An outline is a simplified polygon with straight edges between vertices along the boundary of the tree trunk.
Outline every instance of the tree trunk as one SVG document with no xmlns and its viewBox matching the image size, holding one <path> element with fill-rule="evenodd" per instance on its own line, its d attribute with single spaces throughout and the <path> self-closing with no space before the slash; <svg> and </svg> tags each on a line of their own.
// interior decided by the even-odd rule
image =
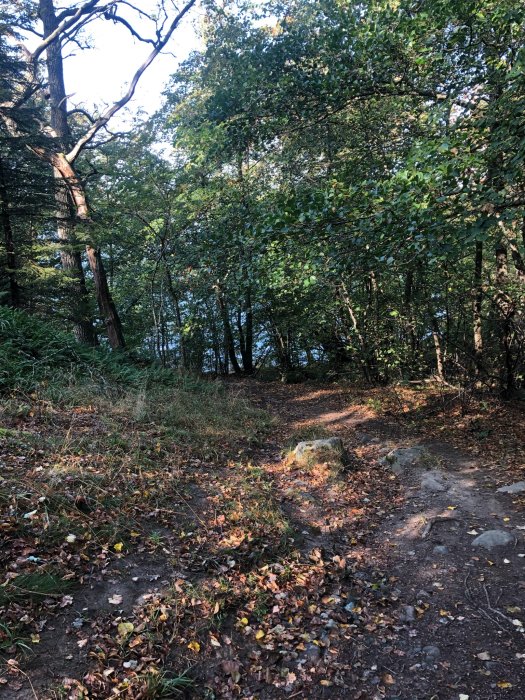
<svg viewBox="0 0 525 700">
<path fill-rule="evenodd" d="M 243 372 L 246 374 L 253 374 L 254 370 L 253 361 L 253 315 L 251 305 L 251 294 L 249 288 L 246 294 L 244 309 L 245 313 L 245 324 L 243 328 L 242 315 L 242 310 L 239 310 L 237 316 L 237 325 L 238 329 L 240 350 L 243 364 Z"/>
<path fill-rule="evenodd" d="M 88 293 L 80 253 L 74 246 L 74 227 L 72 221 L 71 211 L 66 184 L 58 177 L 55 181 L 55 194 L 57 225 L 57 235 L 62 244 L 60 254 L 62 267 L 65 272 L 68 283 L 68 302 L 74 334 L 78 341 L 87 345 L 96 346 L 98 342 L 91 317 L 91 312 Z"/>
<path fill-rule="evenodd" d="M 512 396 L 516 388 L 515 368 L 512 350 L 512 332 L 513 320 L 516 309 L 514 302 L 505 290 L 506 283 L 508 278 L 508 252 L 506 246 L 500 241 L 496 247 L 496 292 L 495 299 L 496 305 L 500 313 L 500 344 L 502 348 L 504 364 L 501 383 L 503 395 L 508 399 Z"/>
<path fill-rule="evenodd" d="M 121 323 L 110 293 L 106 275 L 100 251 L 89 245 L 87 245 L 86 250 L 90 268 L 94 278 L 98 305 L 102 316 L 105 323 L 109 342 L 113 349 L 121 349 L 125 347 L 125 343 L 123 335 Z"/>
<path fill-rule="evenodd" d="M 68 122 L 67 103 L 63 73 L 62 42 L 58 38 L 46 47 L 46 61 L 50 110 L 50 124 L 61 150 L 52 154 L 36 147 L 35 152 L 52 164 L 56 186 L 57 222 L 58 237 L 65 245 L 61 257 L 62 264 L 75 281 L 73 288 L 72 313 L 76 337 L 92 345 L 95 337 L 92 321 L 85 315 L 89 306 L 80 252 L 72 251 L 71 247 L 74 243 L 74 225 L 71 213 L 74 212 L 79 219 L 90 223 L 88 207 L 84 188 L 74 168 L 64 155 L 69 149 L 72 139 Z M 125 347 L 120 319 L 110 293 L 106 275 L 99 251 L 88 245 L 86 249 L 91 270 L 94 278 L 100 312 L 105 321 L 110 344 L 113 349 Z M 39 0 L 39 13 L 43 23 L 45 38 L 51 35 L 58 26 L 53 0 Z"/>
<path fill-rule="evenodd" d="M 436 376 L 440 381 L 444 381 L 444 371 L 443 352 L 441 342 L 441 336 L 438 322 L 436 316 L 430 310 L 430 315 L 433 341 L 435 350 L 436 360 Z"/>
<path fill-rule="evenodd" d="M 183 332 L 183 322 L 180 307 L 180 300 L 174 286 L 172 277 L 165 258 L 163 250 L 162 256 L 163 255 L 166 279 L 167 281 L 168 291 L 172 299 L 175 309 L 176 322 L 179 339 L 181 365 L 183 369 L 188 368 L 188 360 Z"/>
<path fill-rule="evenodd" d="M 17 261 L 9 208 L 9 203 L 6 180 L 2 161 L 0 158 L 0 215 L 2 223 L 6 253 L 6 276 L 9 281 L 9 305 L 13 308 L 19 308 L 21 305 L 21 298 L 20 289 L 17 278 Z"/>
<path fill-rule="evenodd" d="M 235 351 L 234 339 L 226 303 L 222 291 L 216 286 L 216 294 L 219 307 L 224 328 L 225 342 L 228 356 L 234 371 L 238 375 L 242 374 L 242 371 L 237 359 Z"/>
<path fill-rule="evenodd" d="M 243 363 L 245 372 L 252 375 L 254 371 L 253 354 L 253 312 L 251 290 L 249 287 L 246 292 L 245 309 L 245 321 L 246 325 L 245 340 L 245 355 L 243 358 Z"/>
<path fill-rule="evenodd" d="M 483 254 L 483 243 L 477 240 L 475 248 L 474 282 L 473 295 L 473 340 L 474 352 L 475 374 L 478 379 L 483 371 L 483 346 L 482 323 L 482 309 L 483 295 L 482 276 Z"/>
</svg>

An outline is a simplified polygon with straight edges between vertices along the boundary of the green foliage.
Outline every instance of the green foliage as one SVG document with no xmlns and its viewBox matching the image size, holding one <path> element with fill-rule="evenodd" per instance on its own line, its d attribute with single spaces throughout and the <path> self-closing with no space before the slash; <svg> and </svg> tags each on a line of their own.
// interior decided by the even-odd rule
<svg viewBox="0 0 525 700">
<path fill-rule="evenodd" d="M 141 385 L 156 381 L 169 383 L 176 380 L 172 372 L 153 366 L 142 368 L 122 355 L 111 353 L 107 350 L 86 347 L 76 342 L 72 336 L 57 329 L 54 325 L 35 316 L 30 316 L 24 312 L 0 307 L 0 332 L 2 339 L 0 346 L 0 392 L 19 390 L 27 393 L 46 386 L 52 391 L 54 383 L 60 387 L 70 383 L 74 384 L 86 380 L 103 385 L 109 382 L 125 385 Z"/>
</svg>

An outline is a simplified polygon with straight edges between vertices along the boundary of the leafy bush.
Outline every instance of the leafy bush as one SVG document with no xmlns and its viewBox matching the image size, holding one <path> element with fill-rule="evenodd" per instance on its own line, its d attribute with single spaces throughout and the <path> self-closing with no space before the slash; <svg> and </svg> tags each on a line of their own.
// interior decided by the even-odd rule
<svg viewBox="0 0 525 700">
<path fill-rule="evenodd" d="M 57 329 L 50 323 L 23 312 L 0 307 L 0 393 L 15 390 L 30 392 L 59 380 L 60 384 L 86 379 L 102 383 L 141 384 L 158 381 L 163 383 L 176 381 L 174 373 L 154 365 L 146 368 L 141 367 L 124 354 L 113 353 L 103 348 L 91 348 L 78 344 L 73 337 Z"/>
</svg>

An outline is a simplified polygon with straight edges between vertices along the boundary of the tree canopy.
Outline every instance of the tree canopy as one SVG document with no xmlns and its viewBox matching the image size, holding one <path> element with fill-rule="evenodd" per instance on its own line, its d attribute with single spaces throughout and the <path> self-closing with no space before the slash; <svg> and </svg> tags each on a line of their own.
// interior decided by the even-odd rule
<svg viewBox="0 0 525 700">
<path fill-rule="evenodd" d="M 78 39 L 86 22 L 107 21 L 143 40 L 125 2 L 87 2 L 60 10 L 50 0 L 12 4 L 1 12 L 4 26 L 18 27 L 18 39 L 10 30 L 2 41 L 1 126 L 2 302 L 48 316 L 55 315 L 85 343 L 101 342 L 188 371 L 224 374 L 274 370 L 289 379 L 326 371 L 370 384 L 432 377 L 447 383 L 470 383 L 511 396 L 523 386 L 525 362 L 524 292 L 525 288 L 525 9 L 519 0 L 439 0 L 427 3 L 402 0 L 203 3 L 199 26 L 200 47 L 172 71 L 161 111 L 118 138 L 107 131 L 109 120 L 127 101 L 129 92 L 95 116 L 67 107 L 67 94 L 75 89 L 60 82 L 63 47 Z M 164 5 L 151 38 L 152 57 L 162 50 L 193 1 L 172 15 Z M 17 41 L 27 30 L 40 32 L 40 46 L 28 57 Z M 144 63 L 131 78 L 130 91 L 147 67 Z"/>
</svg>

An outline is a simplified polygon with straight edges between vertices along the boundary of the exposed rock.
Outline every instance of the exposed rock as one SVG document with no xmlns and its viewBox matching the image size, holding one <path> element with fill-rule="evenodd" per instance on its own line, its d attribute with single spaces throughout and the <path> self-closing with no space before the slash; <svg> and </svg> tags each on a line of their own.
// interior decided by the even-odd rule
<svg viewBox="0 0 525 700">
<path fill-rule="evenodd" d="M 432 645 L 427 646 L 423 647 L 422 652 L 425 656 L 428 663 L 436 663 L 441 655 L 440 649 L 436 646 Z"/>
<path fill-rule="evenodd" d="M 342 439 L 338 437 L 330 437 L 332 438 L 300 442 L 296 447 L 291 456 L 293 462 L 309 465 L 317 462 L 326 462 L 341 466 L 347 461 L 347 456 L 344 447 Z"/>
<path fill-rule="evenodd" d="M 407 468 L 420 465 L 424 458 L 429 456 L 428 450 L 421 446 L 416 446 L 408 448 L 397 448 L 392 450 L 381 459 L 380 460 L 380 464 L 389 467 L 394 473 L 399 475 L 404 472 Z"/>
<path fill-rule="evenodd" d="M 484 532 L 472 541 L 472 546 L 477 547 L 482 547 L 489 550 L 499 546 L 504 546 L 512 543 L 514 539 L 512 535 L 508 531 L 495 529 Z"/>
<path fill-rule="evenodd" d="M 443 545 L 437 545 L 433 548 L 433 552 L 436 554 L 445 555 L 443 554 L 448 554 L 449 551 L 447 547 Z"/>
<path fill-rule="evenodd" d="M 442 477 L 438 474 L 432 473 L 424 474 L 421 480 L 421 487 L 427 491 L 436 492 L 442 492 L 447 490 L 447 486 L 443 482 Z"/>
<path fill-rule="evenodd" d="M 497 493 L 506 493 L 513 494 L 525 492 L 525 481 L 519 481 L 521 482 L 516 482 L 510 485 L 502 487 L 497 489 Z"/>
<path fill-rule="evenodd" d="M 415 620 L 415 607 L 410 605 L 404 605 L 399 618 L 401 622 L 411 622 Z"/>
</svg>

